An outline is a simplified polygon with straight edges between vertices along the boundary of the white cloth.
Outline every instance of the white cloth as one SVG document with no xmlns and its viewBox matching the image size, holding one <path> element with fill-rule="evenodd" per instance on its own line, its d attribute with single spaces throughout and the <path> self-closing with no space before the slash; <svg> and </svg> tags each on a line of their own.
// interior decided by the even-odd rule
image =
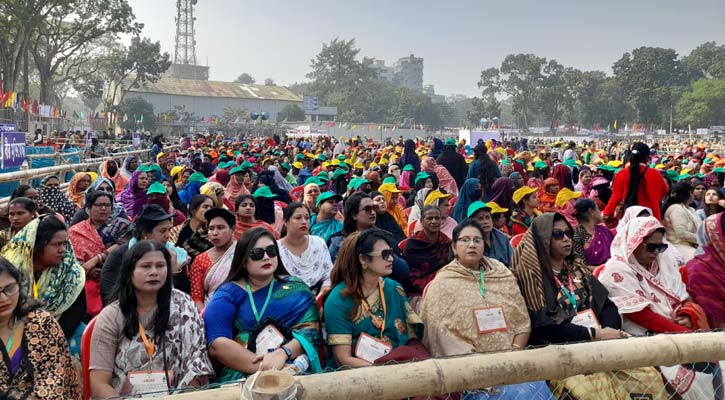
<svg viewBox="0 0 725 400">
<path fill-rule="evenodd" d="M 695 210 L 682 204 L 673 204 L 666 211 L 663 220 L 663 224 L 666 229 L 667 240 L 677 248 L 684 258 L 685 263 L 694 257 L 697 244 L 697 231 L 702 223 L 701 219 L 697 215 Z"/>
<path fill-rule="evenodd" d="M 322 281 L 322 287 L 331 286 L 330 275 L 333 266 L 329 250 L 323 239 L 317 236 L 312 235 L 308 235 L 308 248 L 299 256 L 295 255 L 284 245 L 283 240 L 279 240 L 278 244 L 280 251 L 280 258 L 284 266 L 291 276 L 297 277 L 303 281 L 311 288 Z"/>
</svg>

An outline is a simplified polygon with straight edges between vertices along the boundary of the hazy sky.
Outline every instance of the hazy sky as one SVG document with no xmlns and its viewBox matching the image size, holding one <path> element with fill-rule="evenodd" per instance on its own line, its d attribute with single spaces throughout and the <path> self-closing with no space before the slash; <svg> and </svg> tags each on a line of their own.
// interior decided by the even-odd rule
<svg viewBox="0 0 725 400">
<path fill-rule="evenodd" d="M 355 38 L 362 55 L 383 59 L 390 65 L 399 58 L 412 54 L 424 58 L 424 84 L 434 84 L 437 93 L 476 95 L 479 76 L 482 69 L 499 66 L 506 54 L 523 52 L 557 60 L 564 65 L 586 70 L 597 69 L 611 73 L 611 65 L 625 52 L 641 46 L 673 47 L 681 56 L 705 41 L 725 42 L 725 0 L 609 0 L 605 1 L 579 0 L 434 0 L 304 0 L 199 0 L 196 8 L 197 62 L 211 66 L 211 80 L 231 81 L 243 72 L 251 73 L 259 83 L 269 76 L 281 85 L 305 80 L 311 59 L 320 51 L 322 44 L 337 36 L 343 39 Z M 129 0 L 139 21 L 146 24 L 143 34 L 162 43 L 162 48 L 173 56 L 175 28 L 176 0 Z"/>
</svg>

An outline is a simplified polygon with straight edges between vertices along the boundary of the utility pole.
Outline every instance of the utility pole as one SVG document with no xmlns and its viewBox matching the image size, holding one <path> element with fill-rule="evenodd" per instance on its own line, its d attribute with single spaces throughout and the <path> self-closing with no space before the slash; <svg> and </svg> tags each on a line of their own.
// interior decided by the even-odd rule
<svg viewBox="0 0 725 400">
<path fill-rule="evenodd" d="M 670 104 L 671 108 L 670 113 L 669 130 L 669 134 L 672 134 L 673 130 L 673 105 L 672 103 Z"/>
</svg>

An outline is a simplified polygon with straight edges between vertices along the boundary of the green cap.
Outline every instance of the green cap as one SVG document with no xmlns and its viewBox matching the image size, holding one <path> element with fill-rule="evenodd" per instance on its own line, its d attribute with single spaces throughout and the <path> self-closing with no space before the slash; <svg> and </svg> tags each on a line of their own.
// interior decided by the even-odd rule
<svg viewBox="0 0 725 400">
<path fill-rule="evenodd" d="M 321 180 L 314 176 L 312 176 L 305 181 L 303 186 L 305 186 L 312 183 L 317 184 L 318 186 L 323 184 L 323 182 Z"/>
<path fill-rule="evenodd" d="M 417 184 L 419 180 L 423 179 L 427 179 L 430 178 L 430 174 L 429 174 L 425 172 L 419 172 L 414 181 L 415 184 Z"/>
<path fill-rule="evenodd" d="M 534 163 L 534 168 L 543 169 L 549 168 L 545 161 L 538 161 Z"/>
<path fill-rule="evenodd" d="M 238 166 L 231 169 L 229 173 L 231 175 L 233 175 L 237 173 L 244 172 L 244 170 L 243 168 Z"/>
<path fill-rule="evenodd" d="M 340 162 L 338 166 L 336 167 L 342 168 L 348 170 L 349 170 L 349 165 L 344 162 Z"/>
<path fill-rule="evenodd" d="M 331 199 L 335 199 L 337 202 L 342 201 L 342 196 L 338 195 L 333 192 L 329 191 L 328 191 L 321 193 L 318 197 L 316 201 L 316 207 L 319 207 L 320 205 L 321 204 L 327 200 Z"/>
<path fill-rule="evenodd" d="M 694 175 L 696 176 L 694 177 L 700 178 L 698 179 L 703 179 L 705 176 L 706 175 L 702 173 L 698 173 Z"/>
<path fill-rule="evenodd" d="M 349 182 L 347 188 L 350 189 L 354 189 L 357 182 L 357 181 L 362 178 L 357 177 L 353 177 Z"/>
<path fill-rule="evenodd" d="M 226 161 L 224 162 L 219 163 L 217 167 L 219 168 L 217 169 L 227 169 L 228 167 L 228 165 Z"/>
<path fill-rule="evenodd" d="M 563 163 L 563 165 L 574 168 L 578 167 L 578 165 L 574 159 L 568 158 L 570 159 L 566 159 Z"/>
<path fill-rule="evenodd" d="M 364 184 L 370 183 L 371 182 L 366 179 L 362 178 L 359 178 L 355 183 L 355 184 L 353 187 L 354 190 L 357 190 Z"/>
<path fill-rule="evenodd" d="M 669 178 L 673 180 L 680 180 L 680 177 L 677 171 L 673 170 L 669 170 L 665 172 Z"/>
<path fill-rule="evenodd" d="M 342 155 L 338 155 L 338 157 L 337 157 L 339 161 L 343 161 L 345 160 L 345 156 L 341 154 Z"/>
<path fill-rule="evenodd" d="M 253 194 L 254 199 L 255 198 L 262 197 L 268 198 L 272 198 L 276 197 L 276 195 L 272 193 L 270 188 L 267 186 L 262 186 L 264 187 L 259 187 Z"/>
<path fill-rule="evenodd" d="M 327 171 L 322 171 L 318 173 L 317 178 L 323 182 L 326 182 L 330 180 L 330 179 L 329 175 Z"/>
<path fill-rule="evenodd" d="M 160 166 L 157 164 L 151 164 L 150 167 L 151 171 L 156 171 L 160 172 L 162 171 Z"/>
<path fill-rule="evenodd" d="M 284 163 L 280 163 L 280 166 L 285 169 L 285 170 L 290 171 L 292 170 L 292 166 L 291 168 L 290 164 L 286 163 L 282 162 Z"/>
<path fill-rule="evenodd" d="M 410 164 L 408 164 L 404 166 L 403 171 L 414 171 L 414 167 Z"/>
<path fill-rule="evenodd" d="M 153 182 L 149 187 L 147 191 L 147 195 L 158 194 L 166 194 L 166 188 L 163 184 L 158 182 Z"/>
<path fill-rule="evenodd" d="M 151 172 L 154 170 L 148 165 L 142 165 L 137 168 L 137 171 L 142 172 Z"/>
<path fill-rule="evenodd" d="M 338 177 L 346 175 L 349 172 L 345 170 L 338 168 L 333 172 L 332 177 L 333 180 L 337 179 Z"/>
<path fill-rule="evenodd" d="M 295 160 L 301 161 L 305 159 L 305 155 L 300 153 L 295 156 Z"/>
<path fill-rule="evenodd" d="M 725 173 L 725 168 L 719 167 L 715 168 L 714 168 L 712 172 L 715 173 Z"/>
<path fill-rule="evenodd" d="M 451 138 L 447 138 L 445 141 L 445 145 L 456 145 L 456 143 L 455 139 Z"/>
<path fill-rule="evenodd" d="M 188 182 L 195 182 L 206 183 L 209 181 L 208 180 L 203 174 L 199 172 L 194 172 L 196 173 L 191 174 L 189 178 Z"/>
<path fill-rule="evenodd" d="M 485 203 L 481 201 L 476 201 L 472 203 L 468 206 L 467 213 L 467 217 L 471 217 L 473 215 L 478 211 L 482 209 L 486 209 L 490 211 L 491 211 L 491 207 L 489 206 Z"/>
<path fill-rule="evenodd" d="M 397 182 L 394 176 L 390 176 L 383 179 L 382 183 L 385 184 L 390 183 L 396 185 L 397 185 Z"/>
<path fill-rule="evenodd" d="M 323 154 L 321 154 L 317 156 L 317 160 L 322 161 L 323 161 L 323 162 L 327 160 L 327 157 Z"/>
<path fill-rule="evenodd" d="M 250 169 L 254 167 L 254 164 L 248 161 L 245 161 L 241 164 L 240 168 L 243 169 Z"/>
<path fill-rule="evenodd" d="M 501 162 L 502 165 L 510 165 L 510 161 L 507 159 L 503 159 Z"/>
</svg>

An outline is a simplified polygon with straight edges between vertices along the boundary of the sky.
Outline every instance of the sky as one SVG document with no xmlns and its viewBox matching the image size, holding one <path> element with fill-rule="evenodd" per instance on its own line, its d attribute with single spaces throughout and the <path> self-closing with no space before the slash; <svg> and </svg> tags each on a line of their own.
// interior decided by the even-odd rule
<svg viewBox="0 0 725 400">
<path fill-rule="evenodd" d="M 197 64 L 210 65 L 210 80 L 231 81 L 244 72 L 250 73 L 259 83 L 270 77 L 282 85 L 305 81 L 311 60 L 321 49 L 323 44 L 335 38 L 355 39 L 361 55 L 385 60 L 390 66 L 399 58 L 413 54 L 424 59 L 424 84 L 433 84 L 438 94 L 480 95 L 477 85 L 482 69 L 498 67 L 507 54 L 531 53 L 583 70 L 601 70 L 611 74 L 611 65 L 625 53 L 642 46 L 673 48 L 682 56 L 706 41 L 725 42 L 725 0 L 609 0 L 605 1 L 575 0 L 366 0 L 359 1 L 342 0 L 199 0 L 195 8 Z M 143 35 L 161 43 L 162 50 L 174 54 L 176 0 L 128 0 L 139 22 L 145 23 Z"/>
</svg>

